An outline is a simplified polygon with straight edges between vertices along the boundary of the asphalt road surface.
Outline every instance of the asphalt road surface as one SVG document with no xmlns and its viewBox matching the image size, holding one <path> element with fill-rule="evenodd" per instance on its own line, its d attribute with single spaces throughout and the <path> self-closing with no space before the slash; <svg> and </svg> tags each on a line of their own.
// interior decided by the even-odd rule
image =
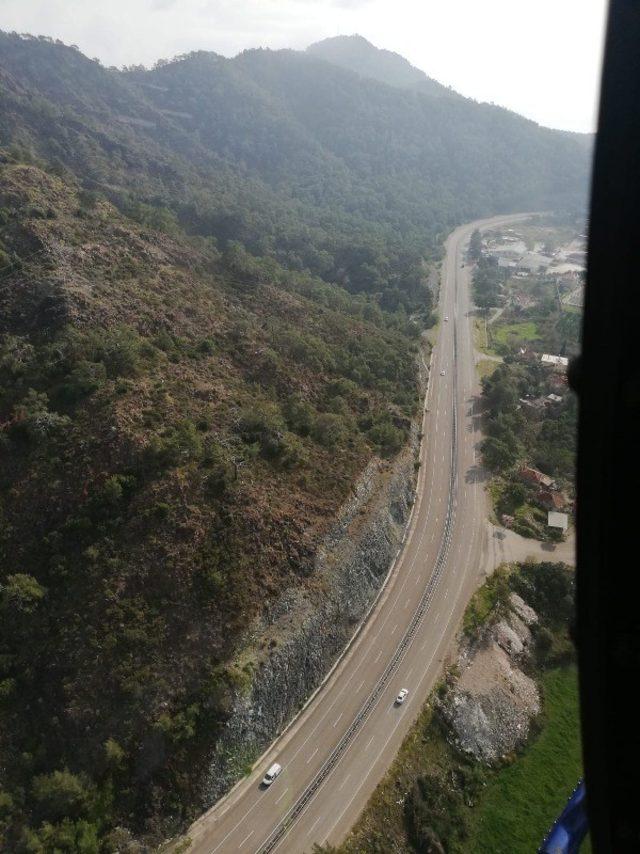
<svg viewBox="0 0 640 854">
<path fill-rule="evenodd" d="M 314 843 L 338 843 L 343 840 L 392 761 L 402 741 L 441 672 L 442 661 L 470 597 L 481 580 L 490 550 L 482 472 L 478 465 L 479 419 L 475 411 L 478 391 L 470 315 L 469 270 L 463 256 L 471 231 L 518 220 L 518 216 L 482 220 L 456 229 L 446 240 L 440 294 L 441 327 L 433 354 L 415 506 L 405 542 L 386 587 L 365 626 L 325 685 L 284 735 L 273 744 L 260 766 L 190 828 L 190 854 L 227 854 L 231 852 L 310 852 Z M 284 769 L 269 789 L 260 787 L 261 777 L 274 760 Z M 394 705 L 395 696 L 403 686 L 410 691 L 402 706 Z"/>
</svg>

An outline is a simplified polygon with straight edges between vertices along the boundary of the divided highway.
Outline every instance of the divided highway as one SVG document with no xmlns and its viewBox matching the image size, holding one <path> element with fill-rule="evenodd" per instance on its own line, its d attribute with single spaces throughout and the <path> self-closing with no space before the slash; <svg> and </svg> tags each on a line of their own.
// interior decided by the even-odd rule
<svg viewBox="0 0 640 854">
<path fill-rule="evenodd" d="M 346 835 L 391 762 L 440 673 L 442 662 L 468 600 L 481 579 L 482 553 L 488 549 L 484 490 L 477 458 L 480 426 L 475 409 L 478 386 L 475 370 L 468 266 L 463 267 L 465 247 L 473 230 L 515 221 L 525 215 L 485 219 L 456 229 L 446 240 L 440 291 L 440 332 L 434 349 L 423 427 L 424 437 L 415 503 L 404 546 L 384 591 L 365 626 L 325 685 L 281 738 L 276 741 L 256 770 L 189 828 L 190 854 L 291 852 L 297 854 L 310 851 L 314 843 L 339 843 Z M 284 770 L 269 789 L 258 784 L 271 762 L 278 761 Z M 394 699 L 402 686 L 410 689 L 404 704 L 396 707 Z"/>
</svg>

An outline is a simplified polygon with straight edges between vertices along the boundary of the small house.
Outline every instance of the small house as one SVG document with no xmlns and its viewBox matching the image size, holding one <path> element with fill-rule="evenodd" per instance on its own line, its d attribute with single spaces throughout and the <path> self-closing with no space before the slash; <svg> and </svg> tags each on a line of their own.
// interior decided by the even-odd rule
<svg viewBox="0 0 640 854">
<path fill-rule="evenodd" d="M 555 480 L 534 468 L 529 466 L 522 466 L 518 473 L 521 480 L 531 485 L 544 487 L 548 489 L 553 489 L 555 486 Z"/>
</svg>

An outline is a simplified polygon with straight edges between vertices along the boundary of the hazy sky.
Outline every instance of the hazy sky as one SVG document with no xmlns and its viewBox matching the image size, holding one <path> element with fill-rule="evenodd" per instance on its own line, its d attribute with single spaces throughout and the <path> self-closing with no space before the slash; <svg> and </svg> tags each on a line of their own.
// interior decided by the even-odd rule
<svg viewBox="0 0 640 854">
<path fill-rule="evenodd" d="M 196 49 L 209 49 L 230 57 L 251 46 L 303 48 L 314 41 L 332 35 L 359 33 L 377 45 L 400 53 L 432 77 L 470 97 L 503 105 L 550 127 L 589 132 L 594 126 L 606 0 L 463 0 L 0 0 L 0 29 L 49 35 L 78 45 L 83 52 L 107 65 L 146 64 Z"/>
</svg>

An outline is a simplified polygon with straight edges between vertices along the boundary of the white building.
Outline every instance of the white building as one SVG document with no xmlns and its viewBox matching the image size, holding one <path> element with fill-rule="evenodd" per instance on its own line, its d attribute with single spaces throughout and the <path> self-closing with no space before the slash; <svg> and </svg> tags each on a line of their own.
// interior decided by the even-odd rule
<svg viewBox="0 0 640 854">
<path fill-rule="evenodd" d="M 548 511 L 548 527 L 558 528 L 565 532 L 568 527 L 568 514 L 554 511 Z"/>
<path fill-rule="evenodd" d="M 567 367 L 569 363 L 568 358 L 562 356 L 547 354 L 543 354 L 541 357 L 541 362 L 544 364 L 553 366 L 558 367 Z"/>
</svg>

